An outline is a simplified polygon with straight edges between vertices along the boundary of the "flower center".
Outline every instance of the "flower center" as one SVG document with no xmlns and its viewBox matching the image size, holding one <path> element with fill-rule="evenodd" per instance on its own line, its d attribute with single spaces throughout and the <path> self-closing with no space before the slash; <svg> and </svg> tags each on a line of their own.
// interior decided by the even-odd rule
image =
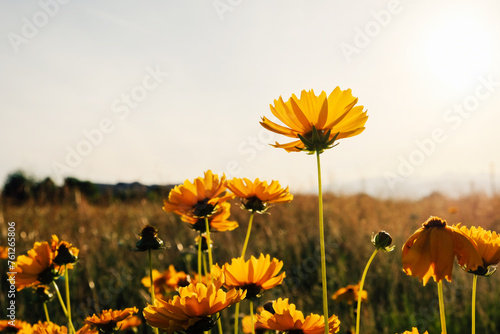
<svg viewBox="0 0 500 334">
<path fill-rule="evenodd" d="M 243 206 L 248 210 L 254 212 L 261 212 L 266 210 L 267 208 L 264 202 L 261 200 L 256 196 L 253 196 L 243 201 Z"/>
<path fill-rule="evenodd" d="M 445 220 L 435 216 L 431 216 L 423 225 L 425 228 L 436 227 L 445 227 L 447 224 Z"/>
<path fill-rule="evenodd" d="M 212 214 L 213 214 L 215 207 L 214 205 L 208 203 L 209 199 L 205 197 L 205 199 L 198 201 L 194 206 L 194 216 L 199 217 L 206 217 Z"/>
<path fill-rule="evenodd" d="M 188 328 L 185 332 L 188 334 L 201 334 L 206 331 L 208 331 L 216 324 L 216 320 L 215 320 L 210 317 L 205 317 Z"/>
<path fill-rule="evenodd" d="M 259 294 L 261 290 L 261 286 L 256 285 L 255 283 L 250 283 L 252 284 L 245 285 L 239 288 L 243 290 L 247 290 L 246 298 L 249 299 L 254 299 L 260 296 Z"/>
</svg>

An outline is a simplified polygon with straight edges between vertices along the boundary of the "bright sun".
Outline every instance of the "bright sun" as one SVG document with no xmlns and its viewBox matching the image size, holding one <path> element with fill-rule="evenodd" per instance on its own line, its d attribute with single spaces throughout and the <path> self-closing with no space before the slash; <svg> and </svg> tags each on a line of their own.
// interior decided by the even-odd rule
<svg viewBox="0 0 500 334">
<path fill-rule="evenodd" d="M 491 42 L 488 31 L 479 21 L 465 14 L 450 17 L 445 21 L 441 21 L 433 30 L 427 41 L 423 49 L 425 62 L 428 69 L 432 71 L 436 78 L 453 89 L 463 89 L 469 87 L 471 83 L 476 81 L 478 76 L 487 74 L 491 70 L 492 62 L 492 53 Z"/>
</svg>

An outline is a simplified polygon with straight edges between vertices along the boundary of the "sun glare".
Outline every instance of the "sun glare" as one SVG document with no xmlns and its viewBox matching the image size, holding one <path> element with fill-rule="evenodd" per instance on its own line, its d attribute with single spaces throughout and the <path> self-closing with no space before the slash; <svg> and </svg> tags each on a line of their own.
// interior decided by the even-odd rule
<svg viewBox="0 0 500 334">
<path fill-rule="evenodd" d="M 492 61 L 492 52 L 491 43 L 488 30 L 482 23 L 467 15 L 458 15 L 441 22 L 432 32 L 428 39 L 423 51 L 426 65 L 436 78 L 453 89 L 462 89 L 467 88 L 480 76 L 491 71 Z"/>
</svg>

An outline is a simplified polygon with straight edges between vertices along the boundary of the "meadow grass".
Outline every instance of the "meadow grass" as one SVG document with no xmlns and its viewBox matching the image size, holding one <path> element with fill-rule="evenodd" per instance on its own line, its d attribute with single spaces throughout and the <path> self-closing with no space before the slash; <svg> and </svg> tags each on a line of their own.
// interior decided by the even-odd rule
<svg viewBox="0 0 500 334">
<path fill-rule="evenodd" d="M 345 196 L 325 194 L 324 201 L 328 288 L 330 297 L 338 288 L 358 283 L 367 260 L 374 249 L 370 241 L 372 233 L 384 230 L 392 235 L 396 249 L 390 253 L 379 253 L 373 262 L 365 282 L 369 300 L 362 308 L 361 333 L 400 333 L 414 326 L 433 334 L 440 331 L 436 284 L 432 279 L 424 288 L 418 280 L 403 273 L 401 263 L 401 247 L 407 238 L 431 215 L 442 217 L 452 224 L 472 225 L 498 231 L 500 227 L 500 197 L 489 197 L 477 194 L 455 199 L 435 194 L 419 200 L 377 199 L 364 194 Z M 16 255 L 26 254 L 35 241 L 49 240 L 52 233 L 80 248 L 79 262 L 70 274 L 73 319 L 76 329 L 80 328 L 85 317 L 106 309 L 122 309 L 135 306 L 142 310 L 150 299 L 148 290 L 139 281 L 147 275 L 147 253 L 133 252 L 140 231 L 147 223 L 156 226 L 167 247 L 153 253 L 153 266 L 162 272 L 172 263 L 178 271 L 195 272 L 196 265 L 195 231 L 187 227 L 176 214 L 163 212 L 161 201 L 115 202 L 105 206 L 88 204 L 84 199 L 80 204 L 3 206 L 1 212 L 2 227 L 1 238 L 7 240 L 6 222 L 16 221 Z M 287 298 L 306 314 L 321 313 L 321 287 L 319 238 L 316 226 L 318 220 L 317 197 L 312 195 L 296 195 L 292 203 L 277 205 L 269 210 L 270 214 L 256 215 L 246 256 L 264 253 L 283 261 L 286 277 L 282 285 L 266 292 L 255 305 L 280 297 Z M 452 283 L 444 282 L 448 333 L 468 333 L 470 328 L 472 276 L 455 267 Z M 498 303 L 500 273 L 487 278 L 480 277 L 478 281 L 477 328 L 478 333 L 500 333 L 500 310 Z M 232 232 L 212 233 L 214 262 L 221 265 L 240 255 L 250 214 L 233 204 L 231 218 L 241 225 Z M 33 323 L 44 318 L 42 305 L 37 304 L 30 289 L 25 289 L 16 295 L 17 318 Z M 340 333 L 346 333 L 349 328 L 349 305 L 329 300 L 329 312 L 337 315 L 342 322 Z M 58 304 L 55 300 L 48 304 L 52 320 L 61 324 L 66 323 Z M 223 311 L 222 318 L 225 332 L 229 332 L 233 308 Z M 2 262 L 2 292 L 7 290 L 6 265 Z M 5 294 L 0 294 L 0 305 L 3 310 L 8 306 Z M 242 313 L 248 312 L 248 304 L 243 302 L 240 309 Z M 144 325 L 139 331 L 147 332 L 148 328 Z"/>
</svg>

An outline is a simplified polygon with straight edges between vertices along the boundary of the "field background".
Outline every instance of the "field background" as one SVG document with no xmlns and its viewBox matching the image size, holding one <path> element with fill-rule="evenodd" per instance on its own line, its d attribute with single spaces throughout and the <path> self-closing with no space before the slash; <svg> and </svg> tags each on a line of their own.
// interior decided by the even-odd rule
<svg viewBox="0 0 500 334">
<path fill-rule="evenodd" d="M 26 254 L 35 241 L 49 240 L 52 233 L 80 248 L 80 261 L 71 273 L 72 305 L 75 328 L 79 329 L 85 317 L 105 309 L 121 309 L 134 306 L 142 309 L 149 300 L 149 294 L 139 281 L 147 275 L 147 253 L 133 252 L 140 231 L 145 224 L 154 224 L 159 230 L 159 237 L 165 241 L 168 248 L 154 252 L 154 267 L 163 272 L 172 263 L 177 270 L 189 271 L 196 268 L 193 241 L 197 234 L 176 216 L 163 212 L 161 198 L 137 198 L 125 201 L 117 200 L 102 204 L 89 202 L 84 196 L 70 194 L 69 199 L 56 204 L 28 201 L 21 205 L 3 203 L 0 213 L 2 246 L 7 237 L 7 222 L 16 221 L 16 255 Z M 460 222 L 468 226 L 474 225 L 498 231 L 500 227 L 500 196 L 490 197 L 476 194 L 454 200 L 435 193 L 420 200 L 377 199 L 364 194 L 345 196 L 326 194 L 324 207 L 329 296 L 345 285 L 358 283 L 363 269 L 374 248 L 370 241 L 371 233 L 386 229 L 393 237 L 396 248 L 392 253 L 379 253 L 373 262 L 365 283 L 370 301 L 362 306 L 361 333 L 400 333 L 415 326 L 432 334 L 440 332 L 436 283 L 432 280 L 424 288 L 418 280 L 403 273 L 401 266 L 401 245 L 431 215 L 442 217 L 452 224 Z M 256 215 L 247 255 L 269 254 L 283 261 L 286 275 L 283 285 L 265 293 L 257 304 L 280 297 L 286 297 L 306 314 L 322 312 L 316 196 L 296 194 L 293 202 L 275 206 L 265 215 Z M 454 269 L 453 282 L 444 285 L 448 333 L 467 333 L 470 329 L 470 315 L 472 275 L 464 273 L 458 267 Z M 499 273 L 487 278 L 480 277 L 478 281 L 477 333 L 500 333 Z M 240 254 L 246 230 L 249 214 L 238 207 L 236 200 L 231 209 L 231 220 L 239 221 L 240 227 L 230 232 L 211 233 L 214 244 L 214 262 L 221 264 Z M 42 306 L 35 303 L 30 288 L 16 294 L 17 318 L 33 323 L 44 318 Z M 338 315 L 342 323 L 340 333 L 348 333 L 349 309 L 347 305 L 330 300 L 329 312 Z M 56 299 L 49 304 L 50 314 L 54 321 L 65 324 Z M 234 307 L 222 314 L 223 325 L 228 333 Z M 6 263 L 2 262 L 2 291 L 7 291 Z M 0 300 L 2 315 L 7 305 L 6 294 L 1 293 Z M 248 313 L 247 303 L 243 301 L 240 310 Z M 147 327 L 143 325 L 138 331 L 147 332 Z"/>
</svg>

